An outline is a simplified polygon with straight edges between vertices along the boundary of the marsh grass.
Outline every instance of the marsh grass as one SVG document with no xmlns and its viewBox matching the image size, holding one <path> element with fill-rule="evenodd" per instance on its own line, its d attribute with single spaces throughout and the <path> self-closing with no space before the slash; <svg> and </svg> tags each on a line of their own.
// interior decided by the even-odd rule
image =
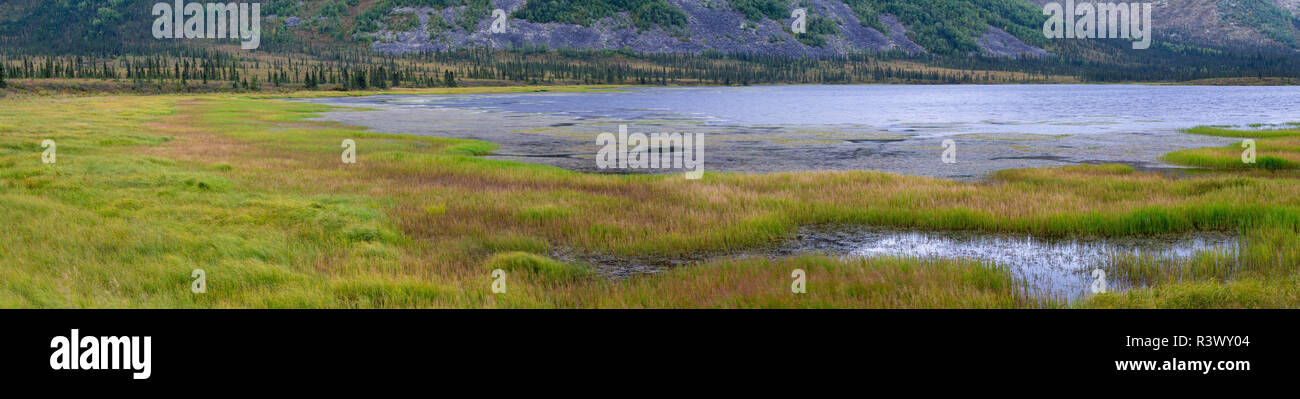
<svg viewBox="0 0 1300 399">
<path fill-rule="evenodd" d="M 1211 169 L 1234 170 L 1246 170 L 1255 169 L 1268 171 L 1291 170 L 1300 169 L 1300 152 L 1294 147 L 1293 142 L 1280 143 L 1272 141 L 1260 140 L 1256 145 L 1258 153 L 1254 163 L 1247 163 L 1242 160 L 1242 149 L 1239 144 L 1216 148 L 1200 148 L 1175 151 L 1164 155 L 1161 159 L 1169 163 Z"/>
<path fill-rule="evenodd" d="M 1246 163 L 1242 161 L 1243 143 L 1234 143 L 1224 147 L 1181 150 L 1164 155 L 1161 160 L 1175 164 L 1212 169 L 1241 170 L 1256 169 L 1271 171 L 1300 169 L 1300 130 L 1294 122 L 1282 125 L 1251 125 L 1252 129 L 1238 129 L 1214 126 L 1201 126 L 1183 130 L 1187 133 L 1203 135 L 1249 139 L 1255 139 L 1257 155 L 1254 163 Z"/>
<path fill-rule="evenodd" d="M 38 98 L 0 103 L 0 216 L 7 221 L 0 239 L 0 307 L 1053 307 L 1061 302 L 1032 296 L 1000 267 L 964 261 L 879 258 L 848 260 L 812 256 L 718 260 L 618 282 L 593 276 L 589 266 L 567 264 L 547 258 L 556 248 L 596 254 L 642 257 L 727 253 L 771 245 L 791 237 L 801 225 L 858 224 L 908 228 L 1030 233 L 1039 236 L 1120 236 L 1205 231 L 1268 231 L 1258 240 L 1243 240 L 1242 256 L 1203 272 L 1214 277 L 1263 280 L 1262 288 L 1295 273 L 1300 197 L 1293 174 L 1226 173 L 1177 178 L 1108 165 L 1001 171 L 981 184 L 862 171 L 755 175 L 710 173 L 693 182 L 676 175 L 593 175 L 544 166 L 478 158 L 494 145 L 474 141 L 377 133 L 331 123 L 306 121 L 330 107 L 225 95 Z M 1133 267 L 1156 288 L 1209 280 L 1163 278 L 1155 266 Z M 1116 307 L 1166 304 L 1159 298 L 1136 297 L 1126 301 L 1107 296 L 1094 304 Z M 492 295 L 490 269 L 512 270 L 508 294 Z M 47 137 L 59 141 L 58 164 L 41 165 L 39 142 Z M 809 271 L 808 295 L 790 293 L 790 272 L 797 266 Z M 189 293 L 190 271 L 205 268 L 210 291 L 200 296 Z M 340 143 L 347 138 L 358 142 L 358 164 L 342 165 Z M 1225 301 L 1216 306 L 1290 303 Z"/>
<path fill-rule="evenodd" d="M 1284 125 L 1278 126 L 1255 124 L 1250 125 L 1251 129 L 1235 129 L 1230 127 L 1214 126 L 1199 126 L 1182 130 L 1184 133 L 1224 137 L 1247 138 L 1270 138 L 1293 137 L 1300 136 L 1300 124 L 1293 123 L 1289 123 Z"/>
<path fill-rule="evenodd" d="M 1240 275 L 1240 258 L 1236 248 L 1225 248 L 1200 251 L 1186 259 L 1164 254 L 1134 253 L 1119 253 L 1109 254 L 1103 269 L 1107 271 L 1107 276 L 1126 282 L 1134 286 L 1147 287 L 1159 284 L 1187 281 L 1223 281 Z"/>
<path fill-rule="evenodd" d="M 310 98 L 347 97 L 382 95 L 452 95 L 485 94 L 542 93 L 573 93 L 616 90 L 630 87 L 625 85 L 554 85 L 552 86 L 485 86 L 438 88 L 394 88 L 382 90 L 326 91 L 307 90 L 286 92 L 264 93 L 251 93 L 239 96 L 240 98 L 257 99 Z"/>
<path fill-rule="evenodd" d="M 517 272 L 538 278 L 542 281 L 558 282 L 587 279 L 593 276 L 592 271 L 583 266 L 568 264 L 553 260 L 546 257 L 526 252 L 507 252 L 494 255 L 485 262 L 488 270 L 500 269 L 509 272 Z"/>
<path fill-rule="evenodd" d="M 1061 307 L 1061 301 L 1029 295 L 1025 283 L 998 266 L 976 261 L 887 257 L 847 259 L 813 255 L 784 258 L 750 258 L 717 260 L 695 267 L 684 268 L 672 273 L 643 277 L 621 284 L 611 284 L 613 288 L 596 303 L 603 307 L 705 307 L 728 308 L 760 307 L 771 308 L 985 308 Z M 795 268 L 806 271 L 806 294 L 791 294 L 792 272 Z"/>
</svg>

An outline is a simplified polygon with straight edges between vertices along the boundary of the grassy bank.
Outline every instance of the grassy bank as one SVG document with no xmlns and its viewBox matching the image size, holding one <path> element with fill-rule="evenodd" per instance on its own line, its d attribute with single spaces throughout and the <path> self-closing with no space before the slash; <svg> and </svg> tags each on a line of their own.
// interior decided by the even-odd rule
<svg viewBox="0 0 1300 399">
<path fill-rule="evenodd" d="M 1115 272 L 1157 289 L 1092 297 L 1087 306 L 1295 306 L 1296 296 L 1280 283 L 1293 278 L 1299 252 L 1300 200 L 1295 173 L 1221 173 L 1178 179 L 1112 165 L 1002 171 L 980 184 L 867 172 L 833 172 L 757 175 L 707 173 L 703 180 L 689 181 L 678 175 L 590 175 L 544 166 L 482 159 L 494 146 L 484 142 L 375 133 L 336 124 L 304 121 L 328 107 L 225 95 L 32 98 L 0 103 L 0 216 L 7 221 L 0 239 L 0 307 L 1052 307 L 1060 304 L 1027 296 L 1022 284 L 996 266 L 960 261 L 878 258 L 848 261 L 815 256 L 718 260 L 618 282 L 595 276 L 587 265 L 562 263 L 546 257 L 555 249 L 620 256 L 665 256 L 731 252 L 765 246 L 789 238 L 800 225 L 831 223 L 1028 233 L 1043 236 L 1116 236 L 1218 230 L 1247 232 L 1241 254 L 1201 254 L 1193 260 L 1206 272 L 1184 275 L 1145 265 L 1156 261 L 1114 262 Z M 357 142 L 357 164 L 342 164 L 340 143 L 348 138 Z M 807 294 L 791 294 L 792 270 L 807 270 Z M 41 164 L 41 141 L 57 141 L 57 164 Z M 507 270 L 507 294 L 492 294 L 492 269 Z M 193 269 L 207 272 L 208 293 L 190 293 Z"/>
<path fill-rule="evenodd" d="M 1300 123 L 1289 123 L 1282 125 L 1255 125 L 1245 129 L 1215 126 L 1200 126 L 1183 130 L 1185 133 L 1220 137 L 1239 138 L 1243 140 L 1224 147 L 1181 150 L 1166 154 L 1162 159 L 1171 163 L 1201 168 L 1225 170 L 1262 170 L 1271 171 L 1300 169 Z M 1255 157 L 1254 162 L 1247 162 L 1243 154 L 1249 148 L 1246 139 L 1254 142 Z"/>
</svg>

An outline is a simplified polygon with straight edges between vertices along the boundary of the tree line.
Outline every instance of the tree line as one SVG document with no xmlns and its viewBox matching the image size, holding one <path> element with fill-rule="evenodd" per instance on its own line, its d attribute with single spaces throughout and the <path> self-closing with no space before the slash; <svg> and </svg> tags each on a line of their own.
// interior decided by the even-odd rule
<svg viewBox="0 0 1300 399">
<path fill-rule="evenodd" d="M 137 86 L 168 84 L 183 88 L 221 86 L 236 90 L 279 88 L 319 90 L 349 90 L 397 87 L 425 88 L 497 82 L 536 85 L 561 84 L 609 84 L 674 85 L 685 84 L 740 85 L 784 83 L 821 84 L 888 83 L 1018 83 L 1049 82 L 1065 75 L 1084 82 L 1175 81 L 1229 77 L 1300 77 L 1296 57 L 1273 53 L 1236 53 L 1164 44 L 1142 52 L 1125 51 L 1120 44 L 1103 41 L 1070 41 L 1062 46 L 1081 46 L 1062 55 L 1017 58 L 904 53 L 899 51 L 814 58 L 787 57 L 764 54 L 725 54 L 715 51 L 692 54 L 640 54 L 629 51 L 554 50 L 532 47 L 508 50 L 472 49 L 399 55 L 377 54 L 362 50 L 339 49 L 317 55 L 247 57 L 214 49 L 179 48 L 149 55 L 37 55 L 0 51 L 0 72 L 9 79 L 86 79 L 125 80 Z M 1069 55 L 1087 52 L 1087 57 Z"/>
</svg>

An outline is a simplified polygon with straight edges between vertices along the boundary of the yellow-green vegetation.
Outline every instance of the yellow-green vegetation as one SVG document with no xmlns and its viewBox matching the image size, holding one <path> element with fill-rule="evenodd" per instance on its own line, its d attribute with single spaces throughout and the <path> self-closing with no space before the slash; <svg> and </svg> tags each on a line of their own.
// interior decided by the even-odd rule
<svg viewBox="0 0 1300 399">
<path fill-rule="evenodd" d="M 1176 151 L 1165 155 L 1162 159 L 1171 163 L 1202 168 L 1246 170 L 1250 169 L 1275 170 L 1287 170 L 1300 169 L 1300 126 L 1293 123 L 1287 125 L 1270 127 L 1259 125 L 1251 126 L 1251 129 L 1237 129 L 1229 127 L 1209 126 L 1201 126 L 1183 130 L 1187 133 L 1222 137 L 1241 138 L 1244 140 L 1224 147 L 1212 148 L 1202 148 Z M 1245 162 L 1242 154 L 1250 148 L 1245 139 L 1254 140 L 1255 159 L 1253 163 Z"/>
<path fill-rule="evenodd" d="M 1234 129 L 1229 127 L 1209 126 L 1200 126 L 1183 130 L 1184 132 L 1194 134 L 1224 137 L 1253 138 L 1270 138 L 1291 137 L 1300 136 L 1300 127 L 1295 124 L 1287 124 L 1287 125 L 1270 129 L 1264 129 L 1265 125 L 1256 125 L 1250 126 L 1256 129 Z"/>
<path fill-rule="evenodd" d="M 254 99 L 302 98 L 348 97 L 382 95 L 455 95 L 478 94 L 529 93 L 569 93 L 588 92 L 598 90 L 614 90 L 629 87 L 624 85 L 555 85 L 553 86 L 485 86 L 442 88 L 393 88 L 381 90 L 347 91 L 296 91 L 272 93 L 252 93 L 239 97 Z"/>
<path fill-rule="evenodd" d="M 1092 297 L 1079 306 L 1245 307 L 1296 306 L 1295 271 L 1300 255 L 1297 174 L 1210 173 L 1182 179 L 1111 165 L 1001 171 L 982 184 L 861 171 L 758 175 L 709 173 L 693 182 L 678 175 L 599 175 L 477 157 L 494 149 L 492 143 L 369 132 L 337 124 L 305 121 L 329 107 L 228 95 L 28 98 L 0 103 L 0 305 L 6 307 L 1056 307 L 1061 302 L 1029 296 L 1023 283 L 995 265 L 955 260 L 878 258 L 842 259 L 817 256 L 725 258 L 618 281 L 599 276 L 592 266 L 551 259 L 553 250 L 635 257 L 694 255 L 754 249 L 788 239 L 799 226 L 827 223 L 1031 233 L 1052 236 L 1118 236 L 1215 230 L 1245 232 L 1240 252 L 1197 254 L 1191 273 L 1158 264 L 1159 259 L 1115 260 L 1111 270 L 1154 288 Z M 807 294 L 791 294 L 791 271 L 807 270 Z M 193 269 L 206 270 L 207 294 L 190 293 Z M 493 269 L 507 270 L 507 293 L 492 294 Z M 41 141 L 57 141 L 57 163 L 43 165 Z M 344 139 L 356 140 L 358 163 L 340 162 Z"/>
</svg>

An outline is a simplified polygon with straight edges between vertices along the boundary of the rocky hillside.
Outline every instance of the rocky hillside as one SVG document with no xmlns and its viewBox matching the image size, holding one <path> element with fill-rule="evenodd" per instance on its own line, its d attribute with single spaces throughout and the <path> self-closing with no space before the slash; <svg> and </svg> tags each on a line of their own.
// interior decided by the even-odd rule
<svg viewBox="0 0 1300 399">
<path fill-rule="evenodd" d="M 597 18 L 564 18 L 570 1 L 516 0 L 493 0 L 490 6 L 503 9 L 511 16 L 505 33 L 491 33 L 492 18 L 471 3 L 444 7 L 409 5 L 394 7 L 374 27 L 374 32 L 359 32 L 362 37 L 373 39 L 373 50 L 396 53 L 476 47 L 511 48 L 538 46 L 546 48 L 619 49 L 655 53 L 695 53 L 712 50 L 728 53 L 755 53 L 791 56 L 811 56 L 896 50 L 905 52 L 976 53 L 1011 56 L 1047 54 L 1034 44 L 1036 28 L 1041 27 L 1040 10 L 1020 0 L 988 0 L 968 2 L 928 1 L 937 8 L 951 6 L 951 10 L 927 9 L 915 5 L 927 1 L 825 0 L 801 0 L 797 2 L 778 0 L 659 0 L 681 17 L 642 18 L 635 10 L 616 12 Z M 791 29 L 791 9 L 806 8 L 808 33 L 795 34 Z M 949 12 L 944 19 L 963 23 L 941 31 L 925 23 L 942 16 L 940 12 Z M 464 24 L 466 14 L 479 16 L 476 23 Z M 1013 19 L 986 16 L 995 13 L 1013 15 Z M 420 3 L 397 0 L 387 4 Z M 921 33 L 909 26 L 920 26 Z M 902 17 L 889 11 L 906 13 Z M 1006 32 L 1010 28 L 1020 35 Z"/>
<path fill-rule="evenodd" d="M 896 51 L 960 56 L 974 54 L 1005 56 L 1100 53 L 1113 60 L 1122 54 L 1044 38 L 1042 5 L 1051 0 L 263 0 L 263 50 L 293 52 L 308 48 L 320 51 L 366 49 L 393 54 L 466 48 L 625 49 L 646 53 L 699 53 L 707 51 L 794 56 L 814 56 L 866 52 Z M 156 0 L 2 0 L 0 12 L 0 47 L 60 53 L 118 53 L 177 44 L 150 38 L 151 8 Z M 1271 49 L 1294 53 L 1300 46 L 1300 0 L 1150 0 L 1155 4 L 1154 19 L 1156 43 L 1229 49 Z M 793 33 L 791 11 L 797 8 L 807 9 L 807 33 Z M 495 10 L 503 10 L 509 27 L 502 33 L 491 33 Z"/>
<path fill-rule="evenodd" d="M 1216 47 L 1281 48 L 1295 49 L 1300 47 L 1300 0 L 1145 0 L 1153 3 L 1153 15 L 1154 35 L 1157 41 Z M 1060 2 L 1064 0 L 1030 0 L 1038 6 L 1053 1 Z"/>
<path fill-rule="evenodd" d="M 1296 16 L 1300 16 L 1300 0 L 1272 0 L 1273 3 L 1280 8 L 1289 11 L 1292 15 Z"/>
<path fill-rule="evenodd" d="M 1042 5 L 1051 0 L 660 0 L 633 2 L 605 0 L 381 0 L 371 5 L 389 10 L 375 23 L 355 33 L 370 42 L 373 50 L 394 53 L 476 47 L 502 48 L 536 46 L 548 48 L 629 49 L 639 52 L 693 53 L 711 49 L 728 53 L 755 53 L 806 56 L 883 51 L 930 52 L 953 55 L 978 54 L 1006 56 L 1043 55 L 1054 45 L 1042 37 Z M 1266 48 L 1294 50 L 1300 46 L 1300 0 L 1152 0 L 1156 41 L 1222 48 Z M 790 31 L 790 9 L 808 8 L 808 33 L 797 35 Z M 491 33 L 490 8 L 501 8 L 509 13 L 509 27 L 505 33 Z M 618 6 L 625 3 L 654 4 L 646 7 Z"/>
</svg>

